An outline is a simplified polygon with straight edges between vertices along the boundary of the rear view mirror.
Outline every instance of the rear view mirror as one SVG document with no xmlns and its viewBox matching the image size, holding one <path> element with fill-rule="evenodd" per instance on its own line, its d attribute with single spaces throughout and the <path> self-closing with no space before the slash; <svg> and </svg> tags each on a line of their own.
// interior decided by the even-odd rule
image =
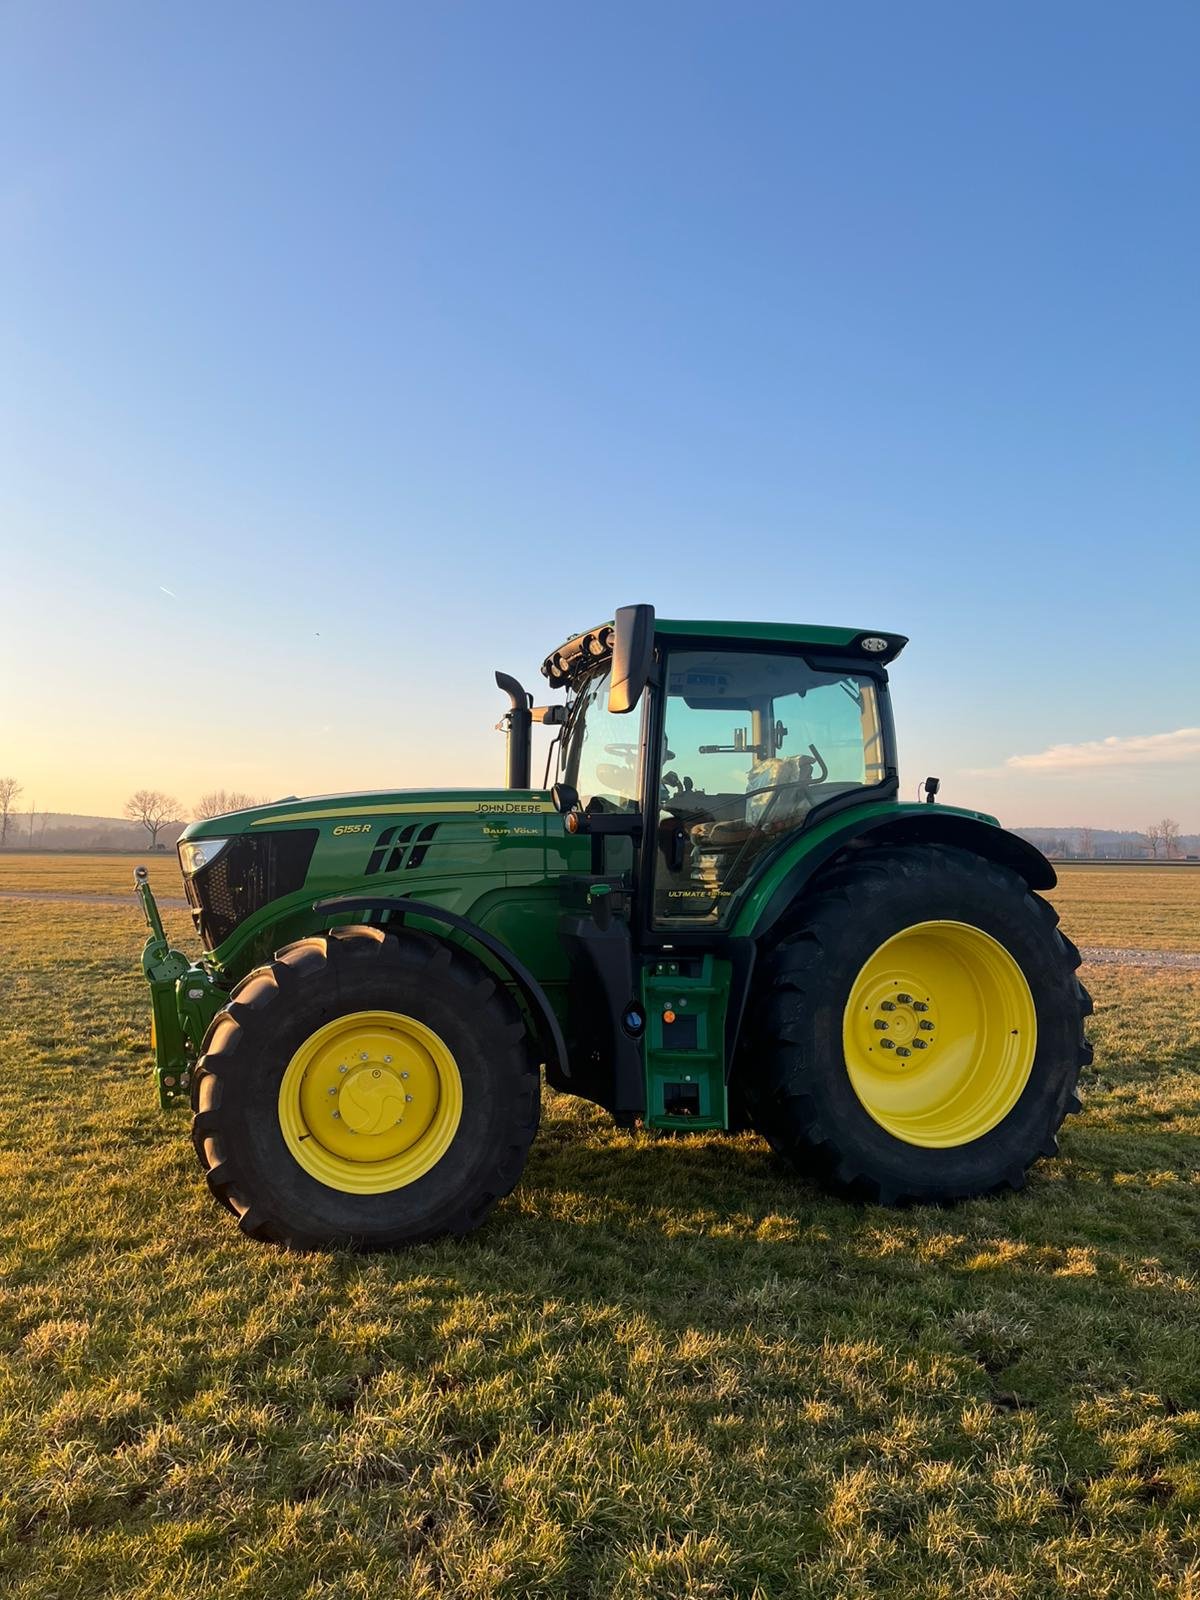
<svg viewBox="0 0 1200 1600">
<path fill-rule="evenodd" d="M 613 651 L 608 710 L 614 714 L 623 714 L 635 709 L 650 675 L 653 661 L 655 611 L 651 605 L 637 605 L 617 609 L 615 617 Z"/>
</svg>

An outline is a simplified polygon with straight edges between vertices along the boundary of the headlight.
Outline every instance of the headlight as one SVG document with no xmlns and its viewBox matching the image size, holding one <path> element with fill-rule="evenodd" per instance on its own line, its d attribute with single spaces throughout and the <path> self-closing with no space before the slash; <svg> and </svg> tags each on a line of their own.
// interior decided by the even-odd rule
<svg viewBox="0 0 1200 1600">
<path fill-rule="evenodd" d="M 217 856 L 230 843 L 229 839 L 206 838 L 195 842 L 180 842 L 178 849 L 182 870 L 185 876 L 191 876 L 211 863 Z"/>
</svg>

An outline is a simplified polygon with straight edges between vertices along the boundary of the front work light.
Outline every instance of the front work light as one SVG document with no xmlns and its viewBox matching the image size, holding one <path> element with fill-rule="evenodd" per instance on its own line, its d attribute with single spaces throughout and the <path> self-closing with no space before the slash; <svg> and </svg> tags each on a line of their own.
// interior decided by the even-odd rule
<svg viewBox="0 0 1200 1600">
<path fill-rule="evenodd" d="M 182 870 L 185 876 L 191 876 L 211 863 L 217 856 L 230 843 L 229 839 L 206 838 L 193 842 L 180 842 L 178 849 Z"/>
</svg>

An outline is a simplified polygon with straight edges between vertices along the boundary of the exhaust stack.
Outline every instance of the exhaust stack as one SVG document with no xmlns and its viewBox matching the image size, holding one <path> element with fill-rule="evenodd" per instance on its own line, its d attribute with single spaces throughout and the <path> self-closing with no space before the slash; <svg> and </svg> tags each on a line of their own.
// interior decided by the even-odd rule
<svg viewBox="0 0 1200 1600">
<path fill-rule="evenodd" d="M 502 721 L 507 737 L 506 786 L 511 789 L 530 789 L 531 755 L 532 698 L 515 678 L 498 670 L 495 674 L 496 685 L 509 696 L 511 708 Z"/>
</svg>

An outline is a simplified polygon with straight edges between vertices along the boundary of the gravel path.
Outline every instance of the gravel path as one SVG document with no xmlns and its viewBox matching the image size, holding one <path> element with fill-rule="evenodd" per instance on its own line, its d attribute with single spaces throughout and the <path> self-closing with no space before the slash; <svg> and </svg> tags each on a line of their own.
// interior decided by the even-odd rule
<svg viewBox="0 0 1200 1600">
<path fill-rule="evenodd" d="M 20 890 L 0 890 L 0 899 L 117 906 L 125 906 L 140 913 L 140 904 L 134 897 L 133 893 L 118 895 L 79 892 L 69 893 L 53 890 L 24 889 Z M 158 906 L 173 909 L 187 909 L 188 903 L 185 899 L 156 895 Z"/>
<path fill-rule="evenodd" d="M 1083 947 L 1080 952 L 1086 964 L 1168 968 L 1178 970 L 1200 970 L 1200 953 L 1169 950 L 1154 950 L 1130 948 L 1095 947 Z"/>
</svg>

